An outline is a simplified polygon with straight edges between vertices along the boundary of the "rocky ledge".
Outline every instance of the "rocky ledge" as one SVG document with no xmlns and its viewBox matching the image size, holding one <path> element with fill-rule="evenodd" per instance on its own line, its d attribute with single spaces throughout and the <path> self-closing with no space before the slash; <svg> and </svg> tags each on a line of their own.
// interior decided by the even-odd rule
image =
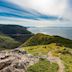
<svg viewBox="0 0 72 72">
<path fill-rule="evenodd" d="M 8 50 L 0 51 L 0 72 L 26 72 L 27 68 L 32 65 L 38 62 L 40 60 L 38 58 L 33 56 L 29 54 L 25 51 L 21 51 L 17 49 L 18 50 L 14 49 L 16 50 Z"/>
</svg>

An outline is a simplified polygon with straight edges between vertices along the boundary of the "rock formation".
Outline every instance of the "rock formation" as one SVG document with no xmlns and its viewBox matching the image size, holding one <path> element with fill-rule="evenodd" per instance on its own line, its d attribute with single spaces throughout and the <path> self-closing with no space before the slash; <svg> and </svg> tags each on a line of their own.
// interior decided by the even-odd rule
<svg viewBox="0 0 72 72">
<path fill-rule="evenodd" d="M 31 65 L 32 65 L 37 62 L 38 62 L 39 59 L 29 54 L 25 51 L 15 50 L 3 50 L 5 51 L 0 51 L 0 72 L 26 72 L 27 68 Z"/>
</svg>

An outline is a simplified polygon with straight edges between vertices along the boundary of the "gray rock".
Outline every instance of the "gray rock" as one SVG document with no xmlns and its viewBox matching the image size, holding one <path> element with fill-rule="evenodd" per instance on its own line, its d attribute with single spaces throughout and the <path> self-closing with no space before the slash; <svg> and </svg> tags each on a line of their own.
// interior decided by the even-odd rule
<svg viewBox="0 0 72 72">
<path fill-rule="evenodd" d="M 31 65 L 39 61 L 37 60 L 36 59 L 39 59 L 37 58 L 35 59 L 35 57 L 33 57 L 31 54 L 27 54 L 27 52 L 26 51 L 14 50 L 13 51 L 12 50 L 11 51 L 9 50 L 9 51 L 3 51 L 3 52 L 0 52 L 0 72 L 26 72 L 27 69 Z M 2 53 L 4 53 L 2 54 Z M 2 56 L 3 55 L 3 56 Z"/>
<path fill-rule="evenodd" d="M 1 70 L 6 67 L 10 65 L 11 65 L 12 61 L 10 60 L 6 61 L 4 61 L 0 62 L 0 70 Z"/>
</svg>

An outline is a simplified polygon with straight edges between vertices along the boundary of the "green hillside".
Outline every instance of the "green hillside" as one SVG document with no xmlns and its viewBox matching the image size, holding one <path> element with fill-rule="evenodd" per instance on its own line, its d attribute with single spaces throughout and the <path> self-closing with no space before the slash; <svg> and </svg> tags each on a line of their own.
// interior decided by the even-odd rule
<svg viewBox="0 0 72 72">
<path fill-rule="evenodd" d="M 0 50 L 5 49 L 9 49 L 18 47 L 20 44 L 20 43 L 16 41 L 12 38 L 8 36 L 2 34 L 2 36 L 0 33 Z"/>
<path fill-rule="evenodd" d="M 24 50 L 24 51 L 27 51 L 29 53 L 35 56 L 39 56 L 39 57 L 42 57 L 43 56 L 43 57 L 46 56 L 47 58 L 48 52 L 52 52 L 53 55 L 54 57 L 59 57 L 62 60 L 65 67 L 65 72 L 72 72 L 72 49 L 71 48 L 68 48 L 63 46 L 57 46 L 56 43 L 48 44 L 48 45 L 37 45 L 37 46 L 22 47 L 20 50 L 22 50 L 23 51 Z M 33 71 L 38 72 L 36 70 L 38 70 L 38 71 L 41 72 L 39 71 L 40 69 L 42 70 L 42 67 L 38 63 L 36 65 L 31 66 L 28 70 L 28 72 L 33 72 Z M 41 65 L 44 66 L 45 64 Z M 46 67 L 43 69 L 44 70 Z M 49 72 L 48 70 L 47 72 Z M 38 69 L 35 69 L 38 68 Z M 39 67 L 40 66 L 40 67 Z M 56 69 L 55 69 L 56 70 Z M 50 71 L 51 72 L 51 71 Z M 56 72 L 57 72 L 57 71 Z"/>
<path fill-rule="evenodd" d="M 50 51 L 56 51 L 57 50 L 58 51 L 59 49 L 59 53 L 61 49 L 61 53 L 63 51 L 64 53 L 67 49 L 67 47 L 61 46 L 57 46 L 56 43 L 52 43 L 47 45 L 43 45 L 31 46 L 19 48 L 22 50 L 25 50 L 29 53 L 33 55 L 37 55 L 35 56 L 42 55 L 48 55 L 46 54 Z M 56 55 L 55 53 L 54 55 Z M 69 49 L 70 49 L 70 48 L 69 47 Z M 65 50 L 64 51 L 64 49 L 65 49 Z"/>
<path fill-rule="evenodd" d="M 19 25 L 10 25 L 4 24 L 0 24 L 0 33 L 4 34 L 9 36 L 22 43 L 26 41 L 28 39 L 33 35 L 30 31 L 27 30 L 27 28 Z"/>
<path fill-rule="evenodd" d="M 27 69 L 27 72 L 57 72 L 58 70 L 58 65 L 55 63 L 51 63 L 47 60 L 43 59 L 44 60 L 41 60 L 37 63 L 31 66 Z"/>
<path fill-rule="evenodd" d="M 57 43 L 55 44 L 59 46 L 72 47 L 72 40 L 67 39 L 62 37 L 56 36 L 52 36 L 39 33 L 33 36 L 29 39 L 23 44 L 22 43 L 21 47 L 28 46 L 32 46 L 41 45 L 45 45 L 53 43 Z"/>
</svg>

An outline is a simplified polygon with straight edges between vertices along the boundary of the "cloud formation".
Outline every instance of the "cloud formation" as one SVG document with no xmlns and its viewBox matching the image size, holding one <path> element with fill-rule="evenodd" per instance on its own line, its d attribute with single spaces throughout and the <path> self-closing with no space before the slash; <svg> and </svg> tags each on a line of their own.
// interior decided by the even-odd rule
<svg viewBox="0 0 72 72">
<path fill-rule="evenodd" d="M 67 27 L 67 26 L 71 27 L 72 25 L 72 13 L 71 15 L 72 11 L 72 0 L 0 0 L 0 23 L 6 23 L 3 21 L 6 21 L 8 23 L 12 23 L 16 24 L 15 23 L 19 24 L 35 26 L 39 26 L 43 27 L 47 26 L 45 27 L 50 26 L 63 26 Z"/>
<path fill-rule="evenodd" d="M 15 17 L 20 18 L 31 19 L 38 20 L 43 19 L 54 20 L 58 18 L 57 16 L 50 16 L 43 14 L 40 13 L 32 9 L 24 8 L 25 7 L 22 8 L 19 6 L 15 4 L 11 3 L 7 1 L 0 1 L 0 16 L 1 16 L 5 17 L 3 16 L 8 17 Z"/>
</svg>

